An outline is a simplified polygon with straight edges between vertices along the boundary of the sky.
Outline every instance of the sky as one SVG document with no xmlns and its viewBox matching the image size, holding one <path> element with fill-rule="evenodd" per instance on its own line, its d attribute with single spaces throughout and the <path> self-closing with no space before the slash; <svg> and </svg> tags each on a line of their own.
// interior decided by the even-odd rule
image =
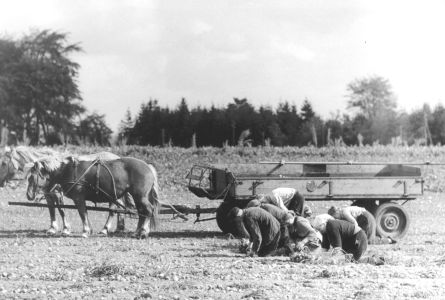
<svg viewBox="0 0 445 300">
<path fill-rule="evenodd" d="M 128 108 L 133 115 L 138 114 L 141 104 L 157 98 L 161 107 L 176 108 L 183 96 L 190 107 L 224 107 L 235 98 L 247 98 L 255 107 L 264 106 L 277 107 L 278 103 L 286 101 L 300 108 L 305 98 L 311 102 L 315 111 L 325 118 L 347 111 L 347 85 L 354 80 L 371 76 L 382 76 L 389 81 L 397 98 L 398 108 L 410 112 L 428 102 L 433 107 L 440 103 L 445 104 L 445 90 L 442 86 L 445 76 L 445 40 L 443 32 L 445 25 L 445 1 L 401 1 L 379 0 L 308 1 L 288 0 L 277 1 L 201 0 L 192 1 L 184 0 L 70 0 L 14 0 L 3 3 L 0 12 L 0 36 L 18 38 L 35 30 L 49 29 L 69 33 L 69 43 L 79 43 L 84 51 L 70 57 L 81 65 L 78 81 L 84 104 L 89 112 L 97 112 L 106 115 L 107 124 L 116 132 Z"/>
</svg>

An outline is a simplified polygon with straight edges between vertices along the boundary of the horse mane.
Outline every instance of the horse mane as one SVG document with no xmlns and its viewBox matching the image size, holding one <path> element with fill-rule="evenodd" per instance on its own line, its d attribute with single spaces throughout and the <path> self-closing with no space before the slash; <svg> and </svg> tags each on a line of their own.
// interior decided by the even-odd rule
<svg viewBox="0 0 445 300">
<path fill-rule="evenodd" d="M 76 159 L 80 161 L 92 161 L 96 159 L 98 159 L 104 161 L 115 160 L 120 158 L 119 156 L 110 152 L 102 151 L 104 152 L 100 152 L 86 155 L 82 155 L 76 156 Z"/>
<path fill-rule="evenodd" d="M 7 154 L 10 158 L 14 166 L 18 170 L 24 170 L 26 165 L 43 159 L 47 157 L 55 157 L 61 154 L 49 148 L 34 148 L 26 146 L 19 146 L 8 150 Z"/>
<path fill-rule="evenodd" d="M 75 162 L 79 162 L 83 161 L 90 162 L 94 161 L 95 159 L 99 159 L 104 161 L 115 160 L 121 158 L 113 153 L 107 152 L 100 152 L 96 153 L 87 155 L 59 155 L 61 154 L 56 155 L 46 156 L 37 160 L 42 166 L 44 168 L 49 172 L 55 171 L 60 167 L 62 163 L 66 163 L 70 161 Z"/>
<path fill-rule="evenodd" d="M 55 171 L 60 168 L 61 164 L 67 161 L 67 158 L 62 157 L 57 155 L 53 156 L 49 156 L 42 158 L 37 161 L 46 171 L 51 172 Z"/>
</svg>

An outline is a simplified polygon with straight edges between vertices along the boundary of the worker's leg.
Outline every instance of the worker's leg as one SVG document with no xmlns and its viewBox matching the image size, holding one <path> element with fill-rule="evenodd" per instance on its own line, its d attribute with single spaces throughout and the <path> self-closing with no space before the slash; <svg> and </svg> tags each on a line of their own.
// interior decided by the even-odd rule
<svg viewBox="0 0 445 300">
<path fill-rule="evenodd" d="M 342 248 L 342 238 L 340 234 L 339 225 L 336 220 L 328 220 L 327 224 L 326 225 L 326 235 L 328 239 L 330 245 L 334 248 Z"/>
</svg>

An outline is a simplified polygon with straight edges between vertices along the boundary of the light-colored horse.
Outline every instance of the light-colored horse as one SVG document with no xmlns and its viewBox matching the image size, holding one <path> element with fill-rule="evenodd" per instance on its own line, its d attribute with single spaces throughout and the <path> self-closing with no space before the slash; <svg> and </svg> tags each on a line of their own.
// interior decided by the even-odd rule
<svg viewBox="0 0 445 300">
<path fill-rule="evenodd" d="M 0 186 L 2 186 L 8 181 L 16 177 L 21 172 L 26 174 L 35 162 L 44 159 L 51 158 L 55 160 L 61 159 L 68 156 L 73 156 L 66 153 L 57 152 L 50 148 L 38 148 L 23 146 L 17 146 L 19 147 L 6 149 L 0 163 Z M 62 203 L 57 194 L 52 190 L 56 187 L 52 186 L 44 191 L 50 215 L 50 227 L 46 232 L 51 235 L 58 233 L 58 227 L 56 219 L 55 208 L 57 207 L 62 220 L 63 227 L 62 232 L 63 235 L 69 235 L 71 232 L 64 210 L 57 205 Z M 79 161 L 92 161 L 98 158 L 105 161 L 118 159 L 121 157 L 109 152 L 101 152 L 93 154 L 76 156 Z M 100 233 L 105 235 L 109 233 L 113 217 L 115 213 L 110 210 L 106 223 Z M 118 214 L 118 223 L 117 230 L 124 230 L 124 218 Z M 115 208 L 114 203 L 109 209 Z M 117 201 L 122 204 L 122 200 Z M 22 180 L 25 178 L 16 178 Z M 127 202 L 131 200 L 126 198 Z"/>
<path fill-rule="evenodd" d="M 25 178 L 16 178 L 21 173 L 27 173 L 34 162 L 47 157 L 57 157 L 62 156 L 62 154 L 49 148 L 35 148 L 24 146 L 19 146 L 15 148 L 6 148 L 0 167 L 0 185 L 4 185 L 8 181 L 14 178 L 20 180 Z M 50 227 L 47 231 L 47 234 L 54 235 L 58 230 L 56 219 L 55 210 L 56 204 L 60 203 L 59 199 L 56 193 L 47 193 L 45 197 L 48 206 L 50 217 Z M 57 208 L 62 219 L 63 226 L 62 235 L 70 235 L 70 227 L 66 219 L 65 213 L 63 209 Z"/>
</svg>

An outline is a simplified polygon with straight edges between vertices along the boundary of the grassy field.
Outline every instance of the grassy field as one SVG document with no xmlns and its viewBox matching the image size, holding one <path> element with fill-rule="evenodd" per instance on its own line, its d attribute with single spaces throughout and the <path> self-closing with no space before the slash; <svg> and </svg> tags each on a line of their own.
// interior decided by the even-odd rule
<svg viewBox="0 0 445 300">
<path fill-rule="evenodd" d="M 295 263 L 284 257 L 262 258 L 247 258 L 238 252 L 238 241 L 220 232 L 214 220 L 195 224 L 193 217 L 188 221 L 172 219 L 170 215 L 163 215 L 160 227 L 153 232 L 149 240 L 135 240 L 129 236 L 136 226 L 136 219 L 126 219 L 127 231 L 106 238 L 95 234 L 87 239 L 80 238 L 81 226 L 77 212 L 72 210 L 67 213 L 73 230 L 73 237 L 49 237 L 44 233 L 49 226 L 49 215 L 46 209 L 8 206 L 7 201 L 26 201 L 23 184 L 14 190 L 0 189 L 0 299 L 7 299 L 245 299 L 445 299 L 445 228 L 443 219 L 445 208 L 442 180 L 442 167 L 423 167 L 429 189 L 423 197 L 404 204 L 411 217 L 411 226 L 407 236 L 394 245 L 370 245 L 368 255 L 375 254 L 386 258 L 387 264 L 380 266 L 350 263 L 328 258 L 316 263 Z M 194 163 L 244 163 L 264 160 L 359 161 L 441 161 L 445 151 L 441 148 L 399 148 L 383 147 L 326 149 L 262 148 L 193 149 L 125 147 L 113 149 L 69 148 L 74 152 L 90 153 L 102 150 L 110 150 L 118 154 L 138 157 L 155 164 L 159 174 L 163 201 L 174 203 L 215 207 L 220 203 L 195 197 L 185 189 L 185 174 Z M 100 230 L 106 218 L 106 213 L 90 212 L 95 233 Z M 324 213 L 333 202 L 312 202 L 313 213 Z"/>
</svg>

